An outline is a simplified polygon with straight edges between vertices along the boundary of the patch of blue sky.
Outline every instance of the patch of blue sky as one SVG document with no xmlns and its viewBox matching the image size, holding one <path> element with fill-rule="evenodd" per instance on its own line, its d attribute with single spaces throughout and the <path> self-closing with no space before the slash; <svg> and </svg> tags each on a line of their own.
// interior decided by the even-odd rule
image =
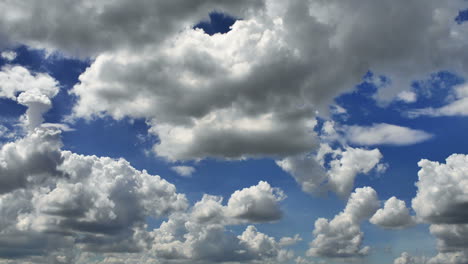
<svg viewBox="0 0 468 264">
<path fill-rule="evenodd" d="M 459 12 L 456 18 L 455 17 L 455 21 L 459 24 L 461 24 L 465 22 L 466 21 L 468 21 L 468 9 L 463 10 L 459 11 Z"/>
</svg>

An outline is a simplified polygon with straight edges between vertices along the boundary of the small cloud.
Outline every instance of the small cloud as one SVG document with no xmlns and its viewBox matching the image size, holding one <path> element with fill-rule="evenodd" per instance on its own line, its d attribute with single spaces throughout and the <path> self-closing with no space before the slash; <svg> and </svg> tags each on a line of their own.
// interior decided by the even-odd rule
<svg viewBox="0 0 468 264">
<path fill-rule="evenodd" d="M 2 58 L 8 61 L 12 61 L 17 57 L 17 53 L 13 51 L 3 51 L 5 52 L 1 52 L 1 54 L 0 54 Z"/>
<path fill-rule="evenodd" d="M 403 146 L 416 144 L 428 140 L 433 137 L 433 135 L 424 131 L 385 123 L 381 123 L 379 124 L 374 124 L 371 126 L 345 126 L 346 136 L 348 141 L 355 144 L 368 146 L 377 145 L 392 145 Z"/>
<path fill-rule="evenodd" d="M 411 91 L 401 91 L 397 96 L 397 100 L 407 103 L 413 103 L 417 101 L 417 94 Z"/>
<path fill-rule="evenodd" d="M 56 123 L 45 123 L 41 125 L 41 127 L 48 128 L 55 128 L 65 132 L 75 131 L 76 130 L 72 128 L 66 124 Z"/>
<path fill-rule="evenodd" d="M 193 167 L 189 166 L 175 166 L 171 167 L 171 169 L 181 176 L 184 177 L 191 177 L 191 175 L 197 170 Z"/>
</svg>

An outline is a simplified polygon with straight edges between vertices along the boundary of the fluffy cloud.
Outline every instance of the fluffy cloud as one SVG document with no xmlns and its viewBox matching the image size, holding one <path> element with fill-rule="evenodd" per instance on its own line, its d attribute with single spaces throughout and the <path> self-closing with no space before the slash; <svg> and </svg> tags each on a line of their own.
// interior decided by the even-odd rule
<svg viewBox="0 0 468 264">
<path fill-rule="evenodd" d="M 442 5 L 437 1 L 415 1 L 410 5 L 400 0 L 382 6 L 372 1 L 364 0 L 346 4 L 336 1 L 297 1 L 293 3 L 270 0 L 256 2 L 255 7 L 243 1 L 215 3 L 207 0 L 195 2 L 187 9 L 188 4 L 182 4 L 176 9 L 158 2 L 152 5 L 140 0 L 130 6 L 133 12 L 126 12 L 126 19 L 110 24 L 107 19 L 113 18 L 128 6 L 117 1 L 107 5 L 78 2 L 75 9 L 87 10 L 81 21 L 79 13 L 69 15 L 84 24 L 73 24 L 89 43 L 58 41 L 67 37 L 55 34 L 71 27 L 69 23 L 59 24 L 57 31 L 53 31 L 39 23 L 35 32 L 45 31 L 47 39 L 36 37 L 27 31 L 17 30 L 7 35 L 31 45 L 49 45 L 67 51 L 75 44 L 97 53 L 96 59 L 80 78 L 80 82 L 73 90 L 79 99 L 74 111 L 76 117 L 87 117 L 109 115 L 115 118 L 129 117 L 151 119 L 151 131 L 162 140 L 154 149 L 158 155 L 173 160 L 198 159 L 212 157 L 233 159 L 263 156 L 283 157 L 307 152 L 314 147 L 313 120 L 317 109 L 323 113 L 333 98 L 356 84 L 369 68 L 390 76 L 396 89 L 386 89 L 378 95 L 383 98 L 395 96 L 401 87 L 406 88 L 414 77 L 450 65 L 458 65 L 462 73 L 465 69 L 464 51 L 467 43 L 462 35 L 464 28 L 453 21 L 459 6 Z M 230 11 L 244 19 L 235 23 L 229 33 L 211 36 L 183 25 L 197 23 L 196 16 L 211 9 Z M 16 10 L 17 15 L 12 18 L 22 30 L 29 10 L 24 11 L 8 1 L 4 9 Z M 101 34 L 105 30 L 112 33 L 119 27 L 119 34 Z M 379 41 L 371 45 L 367 40 L 372 38 Z M 94 31 L 80 31 L 84 28 L 98 28 Z M 399 14 L 399 20 L 395 22 L 393 14 Z M 419 16 L 418 23 L 414 23 L 414 15 Z M 67 4 L 56 4 L 58 10 Z M 457 58 L 458 64 L 447 58 Z M 157 30 L 162 24 L 165 30 Z M 459 55 L 447 57 L 447 53 Z M 166 23 L 159 23 L 163 17 Z"/>
<path fill-rule="evenodd" d="M 447 158 L 445 164 L 422 159 L 418 164 L 421 168 L 418 174 L 419 180 L 416 184 L 418 191 L 416 196 L 412 202 L 412 206 L 419 217 L 426 221 L 433 223 L 443 223 L 464 224 L 468 223 L 468 215 L 467 211 L 468 207 L 468 156 L 460 154 L 453 154 Z"/>
<path fill-rule="evenodd" d="M 51 130 L 37 129 L 35 132 L 17 141 L 8 143 L 2 146 L 0 150 L 0 194 L 4 194 L 20 188 L 24 188 L 28 186 L 40 183 L 49 177 L 64 177 L 63 173 L 58 170 L 58 166 L 64 161 L 60 149 L 62 144 L 60 138 L 60 132 Z"/>
<path fill-rule="evenodd" d="M 393 264 L 423 264 L 428 263 L 426 258 L 422 257 L 414 257 L 409 254 L 410 253 L 404 252 L 403 252 L 400 257 L 399 257 L 394 260 Z"/>
<path fill-rule="evenodd" d="M 58 82 L 46 73 L 32 73 L 27 69 L 21 66 L 12 66 L 8 65 L 3 67 L 0 72 L 0 97 L 16 100 L 19 103 L 28 107 L 28 108 L 25 114 L 22 118 L 24 125 L 30 130 L 31 130 L 40 125 L 43 121 L 42 115 L 50 109 L 52 105 L 51 100 L 59 91 Z"/>
<path fill-rule="evenodd" d="M 278 205 L 278 202 L 286 198 L 285 194 L 279 188 L 273 188 L 266 182 L 261 181 L 258 185 L 247 188 L 234 192 L 229 199 L 227 206 L 228 214 L 235 218 L 247 220 L 249 222 L 266 222 L 281 219 L 282 213 Z"/>
<path fill-rule="evenodd" d="M 174 186 L 161 178 L 135 169 L 123 159 L 117 160 L 92 156 L 84 156 L 61 150 L 60 131 L 54 128 L 37 128 L 23 139 L 3 145 L 0 151 L 0 178 L 1 182 L 0 209 L 2 216 L 0 223 L 0 253 L 3 258 L 22 257 L 30 255 L 51 255 L 55 252 L 76 246 L 85 251 L 110 252 L 116 251 L 131 252 L 145 248 L 147 236 L 146 225 L 147 217 L 162 217 L 176 211 L 184 210 L 188 205 L 184 195 L 177 194 Z M 56 241 L 56 243 L 43 243 L 43 241 Z"/>
<path fill-rule="evenodd" d="M 409 210 L 406 206 L 405 202 L 396 198 L 397 197 L 392 197 L 386 201 L 383 209 L 379 209 L 372 217 L 370 220 L 371 223 L 380 226 L 384 228 L 394 229 L 403 228 L 415 224 L 415 220 L 413 216 L 411 216 Z"/>
<path fill-rule="evenodd" d="M 355 178 L 359 173 L 367 174 L 373 169 L 379 167 L 382 155 L 378 149 L 369 150 L 360 148 L 354 148 L 347 146 L 343 148 L 332 149 L 327 143 L 322 143 L 316 155 L 304 156 L 296 156 L 290 157 L 277 161 L 277 165 L 287 172 L 290 173 L 301 186 L 304 191 L 314 194 L 323 194 L 330 190 L 333 191 L 342 197 L 347 197 L 350 193 L 353 187 Z M 325 164 L 325 155 L 330 155 L 331 159 Z"/>
<path fill-rule="evenodd" d="M 77 249 L 83 252 L 108 253 L 119 252 L 118 256 L 108 258 L 105 263 L 132 263 L 127 259 L 136 259 L 136 255 L 125 257 L 124 253 L 143 252 L 138 256 L 165 260 L 176 259 L 190 263 L 215 263 L 227 261 L 254 261 L 266 260 L 282 262 L 292 258 L 294 253 L 281 248 L 288 239 L 284 238 L 280 242 L 260 232 L 251 225 L 238 237 L 224 226 L 279 220 L 282 214 L 277 203 L 286 197 L 281 190 L 272 187 L 266 182 L 234 192 L 226 204 L 222 206 L 222 198 L 206 195 L 188 211 L 186 196 L 177 193 L 174 186 L 161 178 L 135 169 L 126 160 L 82 155 L 60 150 L 60 131 L 55 128 L 38 128 L 21 140 L 3 145 L 1 163 L 5 171 L 0 172 L 3 188 L 0 197 L 0 257 L 5 258 L 27 258 L 37 263 L 52 263 L 52 259 L 59 258 L 68 263 L 94 263 L 76 260 L 73 252 Z M 160 227 L 152 231 L 147 230 L 146 222 L 148 218 L 158 218 L 170 216 Z M 21 176 L 6 171 L 11 170 L 21 165 Z M 19 185 L 7 184 L 10 176 L 16 180 L 22 180 Z M 46 256 L 41 259 L 36 259 L 39 255 Z M 30 148 L 37 151 L 30 153 Z M 22 163 L 16 166 L 19 159 Z"/>
<path fill-rule="evenodd" d="M 171 169 L 181 176 L 184 177 L 191 177 L 191 175 L 197 170 L 193 167 L 189 166 L 175 166 L 171 167 Z"/>
<path fill-rule="evenodd" d="M 310 256 L 318 256 L 330 258 L 349 258 L 363 256 L 368 254 L 370 249 L 368 246 L 362 247 L 362 243 L 364 235 L 360 228 L 360 222 L 371 217 L 379 207 L 379 203 L 376 192 L 371 187 L 357 188 L 351 195 L 343 212 L 337 215 L 331 220 L 320 218 L 315 222 L 315 228 L 313 233 L 315 238 L 310 244 L 310 248 L 307 253 Z"/>
<path fill-rule="evenodd" d="M 355 144 L 362 145 L 410 145 L 426 141 L 434 136 L 422 130 L 417 130 L 405 127 L 383 123 L 379 124 L 375 124 L 371 126 L 347 126 L 344 128 L 346 135 L 348 141 Z"/>
<path fill-rule="evenodd" d="M 416 197 L 412 200 L 412 205 L 419 218 L 430 224 L 430 231 L 437 239 L 439 254 L 430 260 L 429 263 L 466 263 L 468 260 L 468 255 L 466 249 L 468 246 L 468 219 L 467 215 L 468 191 L 468 156 L 460 154 L 453 154 L 446 159 L 446 164 L 423 159 L 418 164 L 421 168 L 418 174 L 419 180 L 416 184 L 418 189 Z"/>
<path fill-rule="evenodd" d="M 8 61 L 12 61 L 17 57 L 17 53 L 13 51 L 4 51 L 0 53 L 0 56 L 4 59 Z"/>
<path fill-rule="evenodd" d="M 154 238 L 151 253 L 161 259 L 192 263 L 211 263 L 239 261 L 245 262 L 256 261 L 267 261 L 280 262 L 293 257 L 292 253 L 280 248 L 287 245 L 283 242 L 289 239 L 284 238 L 279 241 L 260 232 L 253 226 L 248 226 L 244 232 L 238 236 L 227 230 L 226 226 L 252 222 L 266 222 L 278 219 L 281 215 L 276 203 L 284 198 L 280 190 L 273 190 L 267 182 L 261 182 L 257 185 L 234 192 L 226 205 L 222 205 L 222 197 L 206 195 L 192 207 L 190 211 L 186 213 L 173 215 L 158 228 L 151 232 Z"/>
<path fill-rule="evenodd" d="M 411 91 L 403 91 L 397 94 L 397 100 L 407 103 L 412 103 L 417 101 L 417 94 L 415 92 Z"/>
</svg>

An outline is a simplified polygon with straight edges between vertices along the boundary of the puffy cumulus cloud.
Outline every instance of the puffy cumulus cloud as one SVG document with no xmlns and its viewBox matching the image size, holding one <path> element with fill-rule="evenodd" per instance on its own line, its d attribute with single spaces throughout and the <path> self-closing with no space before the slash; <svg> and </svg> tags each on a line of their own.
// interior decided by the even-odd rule
<svg viewBox="0 0 468 264">
<path fill-rule="evenodd" d="M 397 100 L 407 103 L 413 103 L 417 101 L 417 95 L 415 92 L 411 91 L 403 91 L 397 94 Z"/>
<path fill-rule="evenodd" d="M 431 107 L 419 109 L 411 110 L 406 113 L 409 118 L 415 118 L 421 116 L 430 116 L 434 117 L 443 116 L 468 116 L 468 84 L 464 84 L 459 86 L 458 86 L 453 89 L 453 93 L 446 100 L 450 102 L 442 107 L 436 108 Z"/>
<path fill-rule="evenodd" d="M 303 191 L 314 194 L 324 194 L 327 190 L 326 182 L 328 178 L 326 171 L 314 157 L 307 156 L 303 156 L 299 155 L 286 158 L 275 162 L 279 167 L 293 176 L 297 183 L 299 183 Z"/>
<path fill-rule="evenodd" d="M 277 206 L 271 204 L 280 201 L 279 196 L 275 196 L 271 187 L 265 182 L 261 182 L 257 185 L 234 192 L 226 205 L 222 205 L 222 198 L 217 196 L 205 195 L 186 213 L 173 214 L 156 229 L 152 231 L 153 243 L 150 252 L 160 259 L 180 263 L 222 263 L 226 262 L 259 263 L 282 263 L 294 257 L 293 252 L 281 248 L 292 243 L 283 243 L 292 238 L 283 238 L 278 241 L 260 232 L 253 226 L 248 226 L 243 233 L 237 236 L 226 228 L 227 226 L 243 224 L 251 222 L 266 222 L 277 219 L 280 215 L 277 211 Z M 267 209 L 262 207 L 272 208 Z"/>
<path fill-rule="evenodd" d="M 266 182 L 261 181 L 258 185 L 247 188 L 234 192 L 229 199 L 227 206 L 228 213 L 232 216 L 236 218 L 245 220 L 249 222 L 264 222 L 277 220 L 281 218 L 282 213 L 279 207 L 278 202 L 286 198 L 286 197 L 282 190 L 277 188 L 273 188 Z"/>
<path fill-rule="evenodd" d="M 461 252 L 454 252 L 440 253 L 438 254 L 427 262 L 429 264 L 444 264 L 448 263 L 453 264 L 463 264 L 468 263 L 468 252 L 464 251 L 459 251 Z"/>
<path fill-rule="evenodd" d="M 42 115 L 50 109 L 52 105 L 51 100 L 59 91 L 58 82 L 46 73 L 32 73 L 27 69 L 21 66 L 14 66 L 9 65 L 2 67 L 0 73 L 0 97 L 16 100 L 20 104 L 24 105 L 28 108 L 25 114 L 22 118 L 24 125 L 30 130 L 32 130 L 44 121 Z"/>
<path fill-rule="evenodd" d="M 378 149 L 373 149 L 369 150 L 361 148 L 355 148 L 348 146 L 341 148 L 333 149 L 326 143 L 322 143 L 314 155 L 303 155 L 288 157 L 276 162 L 281 168 L 292 175 L 301 186 L 303 191 L 314 194 L 323 194 L 328 191 L 332 191 L 343 197 L 347 197 L 350 193 L 353 187 L 355 179 L 358 174 L 367 174 L 373 169 L 378 169 L 385 165 L 381 164 L 382 154 Z"/>
<path fill-rule="evenodd" d="M 430 231 L 437 239 L 437 245 L 439 250 L 439 254 L 430 260 L 429 263 L 468 263 L 468 254 L 466 250 L 468 247 L 468 218 L 466 213 L 468 200 L 468 156 L 460 154 L 453 154 L 447 158 L 445 163 L 434 162 L 423 159 L 418 164 L 421 168 L 418 174 L 419 179 L 416 185 L 418 189 L 416 197 L 412 200 L 412 205 L 419 218 L 430 224 Z"/>
<path fill-rule="evenodd" d="M 254 10 L 263 8 L 263 1 L 227 1 L 199 0 L 187 2 L 182 0 L 168 2 L 164 1 L 156 1 L 138 0 L 131 3 L 122 0 L 116 1 L 101 1 L 97 2 L 84 0 L 70 2 L 57 0 L 49 0 L 39 3 L 32 3 L 26 0 L 18 1 L 12 1 L 8 0 L 1 3 L 0 35 L 4 36 L 3 45 L 8 44 L 12 45 L 20 43 L 36 48 L 44 48 L 50 50 L 58 50 L 73 56 L 94 56 L 102 52 L 119 49 L 137 49 L 143 46 L 157 44 L 173 34 L 184 28 L 188 28 L 207 17 L 208 13 L 214 10 L 222 11 L 241 17 L 245 17 Z M 64 12 L 68 16 L 63 16 Z"/>
<path fill-rule="evenodd" d="M 8 61 L 12 61 L 17 57 L 17 53 L 13 51 L 4 51 L 0 53 L 0 56 L 4 59 Z"/>
<path fill-rule="evenodd" d="M 433 162 L 425 159 L 421 160 L 418 164 L 421 168 L 418 174 L 419 180 L 416 184 L 418 189 L 416 197 L 412 201 L 412 206 L 419 217 L 426 221 L 433 223 L 439 223 L 468 224 L 468 156 L 461 154 L 453 154 L 446 159 L 446 163 Z"/>
<path fill-rule="evenodd" d="M 437 238 L 438 246 L 439 251 L 443 253 L 450 252 L 461 252 L 466 251 L 468 243 L 468 224 L 434 224 L 430 226 L 430 232 Z"/>
<path fill-rule="evenodd" d="M 440 69 L 452 68 L 462 73 L 466 72 L 466 27 L 453 21 L 462 3 L 443 4 L 434 0 L 417 0 L 409 5 L 402 0 L 382 5 L 370 0 L 356 0 L 344 4 L 340 1 L 312 1 L 304 0 L 288 2 L 274 0 L 254 1 L 220 1 L 206 0 L 170 2 L 138 0 L 130 4 L 123 1 L 101 1 L 97 3 L 83 0 L 72 2 L 50 0 L 46 2 L 8 1 L 1 3 L 2 16 L 0 34 L 9 38 L 10 42 L 23 43 L 38 48 L 47 48 L 73 54 L 95 56 L 92 65 L 80 77 L 80 82 L 72 91 L 79 97 L 74 112 L 76 118 L 109 115 L 115 118 L 129 117 L 150 119 L 152 126 L 151 130 L 161 141 L 154 148 L 157 155 L 173 160 L 198 159 L 209 157 L 234 159 L 263 156 L 283 157 L 306 152 L 314 148 L 313 121 L 317 110 L 324 111 L 335 96 L 354 86 L 369 69 L 384 73 L 392 79 L 395 89 L 382 89 L 379 98 L 395 97 L 416 76 Z M 236 22 L 229 33 L 211 36 L 191 27 L 213 10 L 221 11 L 244 19 Z M 415 15 L 420 19 L 414 23 Z M 370 38 L 378 42 L 369 43 Z"/>
<path fill-rule="evenodd" d="M 393 264 L 424 264 L 428 263 L 427 260 L 427 258 L 423 257 L 414 257 L 409 254 L 410 253 L 404 252 L 399 256 L 399 257 L 394 260 Z"/>
<path fill-rule="evenodd" d="M 0 258 L 18 258 L 44 256 L 44 263 L 54 263 L 50 259 L 74 248 L 84 251 L 107 252 L 134 252 L 147 248 L 149 233 L 146 229 L 146 221 L 148 217 L 160 218 L 187 208 L 187 201 L 184 195 L 176 193 L 176 187 L 161 178 L 135 169 L 126 161 L 122 159 L 101 158 L 94 156 L 84 156 L 61 150 L 60 130 L 53 128 L 43 128 L 39 127 L 21 139 L 3 145 L 0 151 L 0 179 L 1 183 L 0 202 Z M 33 263 L 40 263 L 38 259 Z"/>
<path fill-rule="evenodd" d="M 372 149 L 370 150 L 358 148 L 346 147 L 344 151 L 335 152 L 339 158 L 331 160 L 329 164 L 330 168 L 329 172 L 331 189 L 342 196 L 347 196 L 353 188 L 355 176 L 360 173 L 369 173 L 374 167 L 378 165 L 382 157 L 381 152 L 377 149 Z"/>
<path fill-rule="evenodd" d="M 413 77 L 450 65 L 456 65 L 464 72 L 466 40 L 460 32 L 466 29 L 453 21 L 458 6 L 443 5 L 436 1 L 416 1 L 409 5 L 402 0 L 383 5 L 367 0 L 354 1 L 346 4 L 336 1 L 305 1 L 286 2 L 267 0 L 263 9 L 251 9 L 246 2 L 236 1 L 237 9 L 249 9 L 228 33 L 210 36 L 198 29 L 178 27 L 177 33 L 168 35 L 156 45 L 143 45 L 137 49 L 128 47 L 103 51 L 80 78 L 80 83 L 72 90 L 79 99 L 73 113 L 78 117 L 109 115 L 115 118 L 129 117 L 151 119 L 152 131 L 161 139 L 154 149 L 157 155 L 173 160 L 197 159 L 212 157 L 233 159 L 262 156 L 285 156 L 306 152 L 314 147 L 314 136 L 311 129 L 316 110 L 324 110 L 332 98 L 355 85 L 370 68 L 387 74 L 395 79 L 395 85 L 401 79 L 402 87 L 408 86 Z M 139 13 L 143 3 L 139 1 L 131 6 L 139 18 L 136 23 L 128 13 L 128 20 L 121 20 L 116 24 L 127 23 L 121 29 L 134 28 L 134 32 L 141 32 L 147 13 Z M 122 4 L 118 0 L 106 5 L 97 4 L 103 16 L 115 8 L 114 4 Z M 216 8 L 215 4 L 206 0 L 202 6 Z M 162 7 L 154 13 L 159 14 L 166 6 L 157 3 L 154 8 Z M 103 34 L 96 29 L 96 37 L 121 34 Z M 168 19 L 165 24 L 173 25 L 166 12 L 163 17 Z M 396 95 L 396 88 L 383 91 Z M 369 44 L 370 38 L 378 39 L 378 43 Z M 134 38 L 138 43 L 148 43 L 135 36 Z M 177 16 L 177 21 L 185 21 L 182 14 Z M 458 64 L 447 58 L 461 59 Z M 460 56 L 447 56 L 447 52 L 458 54 Z M 419 16 L 418 23 L 414 23 L 414 15 Z M 393 14 L 398 14 L 399 20 L 395 22 Z M 178 11 L 189 5 L 182 4 Z M 394 95 L 381 94 L 382 98 Z M 160 32 L 152 29 L 144 32 Z M 196 0 L 194 6 L 203 2 Z M 347 16 L 350 12 L 357 16 Z M 81 21 L 78 15 L 76 21 Z"/>
<path fill-rule="evenodd" d="M 43 129 L 37 129 L 26 137 L 14 142 L 7 143 L 0 147 L 0 194 L 8 193 L 17 189 L 23 188 L 43 182 L 49 177 L 54 177 L 59 178 L 64 176 L 62 172 L 57 167 L 62 164 L 64 159 L 60 150 L 61 144 L 60 131 Z"/>
<path fill-rule="evenodd" d="M 405 201 L 400 200 L 395 197 L 392 197 L 386 201 L 383 209 L 379 209 L 372 217 L 370 220 L 371 223 L 380 226 L 384 228 L 392 229 L 396 229 L 403 228 L 410 226 L 416 223 L 416 221 L 414 217 L 410 215 L 409 209 L 406 206 Z"/>
<path fill-rule="evenodd" d="M 362 247 L 362 243 L 364 235 L 360 228 L 360 222 L 371 217 L 379 207 L 379 203 L 376 192 L 370 187 L 358 188 L 351 195 L 343 212 L 337 215 L 331 220 L 320 218 L 315 222 L 315 228 L 313 232 L 315 238 L 310 244 L 310 249 L 306 252 L 310 256 L 315 256 L 331 258 L 353 258 L 367 255 L 371 249 L 368 246 Z"/>
<path fill-rule="evenodd" d="M 285 237 L 281 238 L 279 242 L 281 246 L 290 246 L 295 244 L 303 240 L 300 236 L 301 235 L 297 234 L 293 237 Z"/>
<path fill-rule="evenodd" d="M 427 140 L 433 137 L 433 135 L 424 131 L 385 123 L 378 124 L 374 124 L 371 126 L 348 126 L 344 127 L 348 141 L 354 144 L 361 145 L 398 145 L 400 146 L 416 144 Z"/>
<path fill-rule="evenodd" d="M 183 177 L 191 177 L 192 175 L 196 170 L 194 167 L 188 166 L 174 166 L 170 168 L 177 173 L 179 175 Z"/>
</svg>

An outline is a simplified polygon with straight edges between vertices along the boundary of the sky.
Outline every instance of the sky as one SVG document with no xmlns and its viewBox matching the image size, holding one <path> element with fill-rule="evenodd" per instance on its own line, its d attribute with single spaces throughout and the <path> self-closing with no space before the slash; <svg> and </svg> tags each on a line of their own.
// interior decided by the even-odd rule
<svg viewBox="0 0 468 264">
<path fill-rule="evenodd" d="M 461 0 L 440 1 L 304 0 L 287 1 L 273 0 L 172 0 L 37 1 L 0 0 L 0 264 L 54 263 L 93 264 L 343 264 L 468 264 L 468 92 L 468 2 Z"/>
</svg>

